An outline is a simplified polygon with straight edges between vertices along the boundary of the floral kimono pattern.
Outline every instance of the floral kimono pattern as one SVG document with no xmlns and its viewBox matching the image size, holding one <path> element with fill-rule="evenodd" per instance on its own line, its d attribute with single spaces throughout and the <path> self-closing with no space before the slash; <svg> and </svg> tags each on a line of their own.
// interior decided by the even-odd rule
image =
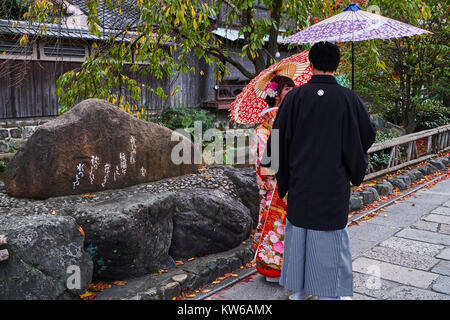
<svg viewBox="0 0 450 320">
<path fill-rule="evenodd" d="M 254 237 L 253 246 L 255 252 L 256 266 L 258 272 L 267 277 L 280 277 L 283 256 L 284 240 L 284 231 L 286 220 L 286 202 L 278 197 L 278 190 L 274 174 L 267 168 L 261 166 L 261 161 L 272 127 L 272 120 L 268 120 L 259 125 L 255 130 L 255 139 L 252 147 L 256 154 L 255 160 L 255 164 L 259 194 L 260 205 L 258 226 Z M 276 110 L 271 118 L 275 118 Z"/>
</svg>

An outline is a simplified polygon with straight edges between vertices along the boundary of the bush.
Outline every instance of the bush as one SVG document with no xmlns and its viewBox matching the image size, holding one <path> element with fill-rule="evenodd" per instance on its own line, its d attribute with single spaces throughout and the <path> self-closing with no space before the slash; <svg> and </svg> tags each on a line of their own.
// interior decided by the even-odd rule
<svg viewBox="0 0 450 320">
<path fill-rule="evenodd" d="M 180 129 L 192 129 L 190 130 L 185 130 L 190 133 L 191 139 L 193 142 L 193 127 L 195 121 L 201 121 L 202 125 L 202 134 L 209 129 L 214 128 L 214 116 L 210 115 L 207 111 L 190 108 L 182 107 L 176 107 L 174 108 L 169 108 L 164 110 L 161 115 L 161 121 L 158 123 L 169 128 L 173 130 Z"/>
<path fill-rule="evenodd" d="M 5 171 L 8 164 L 8 160 L 0 160 L 0 181 L 3 181 L 3 177 L 4 171 Z"/>
<path fill-rule="evenodd" d="M 450 109 L 443 106 L 442 100 L 440 101 L 429 99 L 424 103 L 417 108 L 416 118 L 417 124 L 416 131 L 420 131 L 434 128 L 442 126 L 448 124 L 450 120 Z"/>
<path fill-rule="evenodd" d="M 376 171 L 380 170 L 388 166 L 390 155 L 390 151 L 388 150 L 380 150 L 380 151 L 370 154 L 368 158 L 369 158 L 369 163 L 367 171 L 369 172 L 372 168 L 375 172 Z M 392 132 L 385 132 L 377 131 L 375 143 L 393 139 L 397 137 L 399 136 Z"/>
<path fill-rule="evenodd" d="M 415 132 L 431 129 L 445 125 L 449 123 L 450 119 L 450 109 L 443 106 L 443 102 L 438 100 L 433 99 L 429 99 L 418 105 L 415 115 L 416 125 Z M 388 105 L 383 109 L 381 113 L 383 118 L 390 122 L 395 123 L 402 119 L 401 111 L 397 109 L 393 106 Z"/>
</svg>

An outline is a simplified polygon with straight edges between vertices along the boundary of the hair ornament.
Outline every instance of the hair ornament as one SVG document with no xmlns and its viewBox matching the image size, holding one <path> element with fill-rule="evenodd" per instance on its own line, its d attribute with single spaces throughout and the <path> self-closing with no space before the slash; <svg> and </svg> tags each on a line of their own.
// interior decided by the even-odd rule
<svg viewBox="0 0 450 320">
<path fill-rule="evenodd" d="M 267 95 L 268 96 L 272 98 L 275 98 L 277 95 L 278 84 L 275 82 L 270 82 L 267 86 L 265 92 Z"/>
</svg>

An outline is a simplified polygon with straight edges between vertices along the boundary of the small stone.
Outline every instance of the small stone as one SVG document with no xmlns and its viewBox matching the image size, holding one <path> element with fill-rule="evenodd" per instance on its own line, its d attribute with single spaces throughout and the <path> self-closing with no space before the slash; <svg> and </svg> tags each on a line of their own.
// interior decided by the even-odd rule
<svg viewBox="0 0 450 320">
<path fill-rule="evenodd" d="M 410 175 L 414 175 L 415 177 L 415 181 L 419 180 L 424 178 L 424 176 L 422 172 L 416 169 L 414 169 L 409 172 Z"/>
<path fill-rule="evenodd" d="M 175 281 L 167 284 L 162 285 L 158 287 L 157 291 L 162 300 L 170 300 L 174 297 L 180 296 L 181 292 L 181 288 L 179 283 Z"/>
<path fill-rule="evenodd" d="M 361 196 L 357 193 L 354 194 L 350 196 L 349 207 L 350 212 L 361 210 L 363 206 L 363 197 Z"/>
<path fill-rule="evenodd" d="M 433 173 L 437 172 L 437 168 L 430 164 L 425 164 L 420 167 L 419 167 L 416 169 L 423 173 L 423 175 L 433 174 Z"/>
<path fill-rule="evenodd" d="M 406 188 L 406 184 L 404 180 L 398 177 L 394 177 L 396 178 L 389 179 L 388 182 L 389 182 L 395 187 L 399 188 L 401 190 L 405 190 Z"/>
<path fill-rule="evenodd" d="M 9 131 L 6 129 L 0 129 L 0 139 L 5 139 L 9 137 Z"/>
<path fill-rule="evenodd" d="M 378 194 L 382 196 L 386 196 L 392 194 L 393 190 L 393 186 L 391 183 L 386 181 L 386 182 L 379 183 L 372 187 L 377 190 Z"/>
<path fill-rule="evenodd" d="M 36 129 L 36 126 L 26 126 L 28 127 L 24 127 L 24 129 L 22 133 L 24 139 L 26 139 L 30 138 Z"/>
<path fill-rule="evenodd" d="M 2 141 L 0 141 L 0 153 L 8 153 L 9 151 L 9 146 L 6 142 Z"/>
<path fill-rule="evenodd" d="M 443 160 L 437 159 L 433 159 L 435 160 L 431 160 L 428 162 L 439 170 L 445 170 L 445 166 L 446 167 L 442 161 Z"/>
<path fill-rule="evenodd" d="M 230 257 L 229 263 L 231 267 L 232 270 L 237 270 L 242 264 L 242 260 L 237 257 L 232 257 L 231 259 Z"/>
<path fill-rule="evenodd" d="M 9 130 L 10 134 L 11 137 L 14 138 L 22 138 L 22 134 L 21 130 L 17 129 L 18 128 L 14 128 Z"/>
<path fill-rule="evenodd" d="M 179 274 L 172 277 L 172 280 L 181 284 L 182 284 L 188 279 L 188 275 L 183 273 L 184 274 Z"/>
<path fill-rule="evenodd" d="M 403 181 L 405 182 L 406 187 L 409 187 L 412 183 L 411 178 L 407 175 L 401 175 L 397 177 L 404 180 Z"/>
</svg>

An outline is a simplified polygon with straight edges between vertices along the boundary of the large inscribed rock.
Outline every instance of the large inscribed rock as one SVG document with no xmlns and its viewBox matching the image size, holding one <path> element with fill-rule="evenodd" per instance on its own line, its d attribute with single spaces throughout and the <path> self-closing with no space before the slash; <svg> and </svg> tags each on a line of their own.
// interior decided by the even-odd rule
<svg viewBox="0 0 450 320">
<path fill-rule="evenodd" d="M 178 144 L 177 150 L 191 150 L 193 160 L 193 144 L 187 139 L 174 132 L 176 139 L 171 139 L 173 131 L 157 124 L 136 119 L 106 101 L 97 99 L 89 99 L 82 102 L 63 115 L 38 127 L 26 144 L 11 160 L 5 173 L 4 179 L 7 192 L 9 196 L 42 199 L 58 196 L 93 192 L 108 189 L 122 188 L 133 185 L 196 172 L 198 167 L 193 164 L 175 164 L 171 158 L 172 148 Z"/>
</svg>

